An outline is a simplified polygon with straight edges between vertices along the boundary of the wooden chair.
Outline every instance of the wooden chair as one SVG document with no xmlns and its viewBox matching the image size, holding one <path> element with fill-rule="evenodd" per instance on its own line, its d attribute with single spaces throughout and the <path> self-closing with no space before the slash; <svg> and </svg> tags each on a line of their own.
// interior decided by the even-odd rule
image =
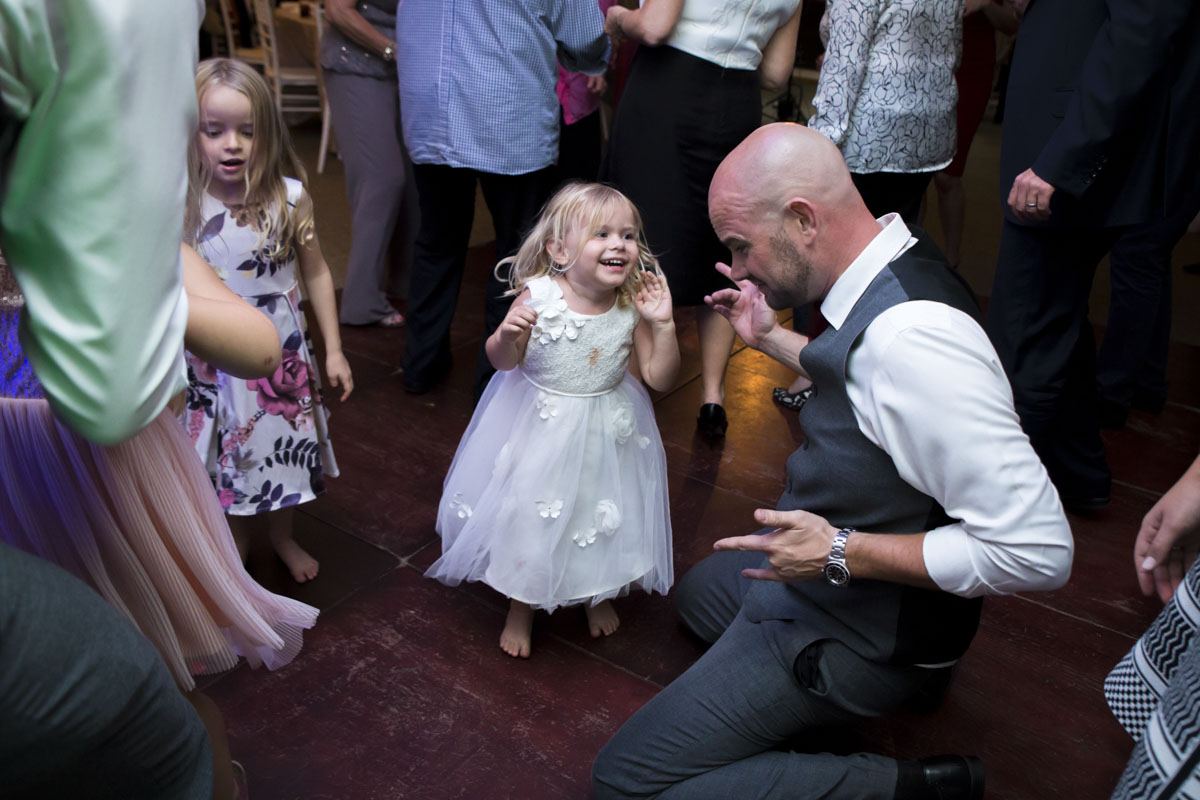
<svg viewBox="0 0 1200 800">
<path fill-rule="evenodd" d="M 322 131 L 318 157 L 317 173 L 323 172 L 330 141 L 330 116 L 320 66 L 320 45 L 323 32 L 323 15 L 319 5 L 312 5 L 316 32 L 315 50 L 312 54 L 312 66 L 280 66 L 278 41 L 272 0 L 254 0 L 257 33 L 265 55 L 264 75 L 272 89 L 280 113 L 320 113 L 322 121 Z"/>
<path fill-rule="evenodd" d="M 219 10 L 224 28 L 227 52 L 230 57 L 239 59 L 260 69 L 264 68 L 266 57 L 261 47 L 241 47 L 235 34 L 233 24 L 234 15 L 233 0 L 219 0 Z"/>
</svg>

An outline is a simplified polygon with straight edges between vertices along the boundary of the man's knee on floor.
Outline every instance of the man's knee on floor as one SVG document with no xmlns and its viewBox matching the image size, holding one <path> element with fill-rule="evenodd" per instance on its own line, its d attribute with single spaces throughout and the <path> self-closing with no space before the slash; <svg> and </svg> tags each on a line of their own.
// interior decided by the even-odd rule
<svg viewBox="0 0 1200 800">
<path fill-rule="evenodd" d="M 596 800 L 630 800 L 634 798 L 651 798 L 658 792 L 643 785 L 638 779 L 638 774 L 627 751 L 623 750 L 619 743 L 620 731 L 604 747 L 594 761 L 591 776 L 592 797 Z"/>
</svg>

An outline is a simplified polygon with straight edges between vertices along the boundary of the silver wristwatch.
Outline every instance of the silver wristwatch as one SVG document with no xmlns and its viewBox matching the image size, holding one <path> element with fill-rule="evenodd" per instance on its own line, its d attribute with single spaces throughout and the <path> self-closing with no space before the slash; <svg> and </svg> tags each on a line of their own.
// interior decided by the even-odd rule
<svg viewBox="0 0 1200 800">
<path fill-rule="evenodd" d="M 851 528 L 843 528 L 836 533 L 833 539 L 829 556 L 823 570 L 826 580 L 835 587 L 845 587 L 850 581 L 851 575 L 845 560 L 846 548 L 849 534 L 855 530 Z"/>
</svg>

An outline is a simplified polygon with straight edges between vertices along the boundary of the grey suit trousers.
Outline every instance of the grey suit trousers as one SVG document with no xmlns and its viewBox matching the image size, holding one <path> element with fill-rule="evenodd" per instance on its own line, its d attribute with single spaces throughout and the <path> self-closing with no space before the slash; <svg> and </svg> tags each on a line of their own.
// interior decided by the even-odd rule
<svg viewBox="0 0 1200 800">
<path fill-rule="evenodd" d="M 419 226 L 419 206 L 409 158 L 402 137 L 397 81 L 326 71 L 325 79 L 336 140 L 345 168 L 352 223 L 351 246 L 339 317 L 343 324 L 359 325 L 376 323 L 395 310 L 388 301 L 388 294 L 405 298 L 414 242 Z"/>
<path fill-rule="evenodd" d="M 209 800 L 213 784 L 212 755 L 207 734 L 197 714 L 177 688 L 159 654 L 125 617 L 102 600 L 96 592 L 57 566 L 0 542 L 0 788 L 0 795 L 10 800 L 77 797 L 109 800 Z"/>
<path fill-rule="evenodd" d="M 764 566 L 762 553 L 718 552 L 692 568 L 678 586 L 677 606 L 682 619 L 700 638 L 716 642 L 693 666 L 633 715 L 602 750 L 593 767 L 593 790 L 595 798 L 845 798 L 849 800 L 892 800 L 898 776 L 896 760 L 866 753 L 843 756 L 790 752 L 786 743 L 806 730 L 879 716 L 893 710 L 923 687 L 938 671 L 868 662 L 834 639 L 798 647 L 789 621 L 750 622 L 739 609 L 753 581 L 740 576 L 741 568 Z"/>
</svg>

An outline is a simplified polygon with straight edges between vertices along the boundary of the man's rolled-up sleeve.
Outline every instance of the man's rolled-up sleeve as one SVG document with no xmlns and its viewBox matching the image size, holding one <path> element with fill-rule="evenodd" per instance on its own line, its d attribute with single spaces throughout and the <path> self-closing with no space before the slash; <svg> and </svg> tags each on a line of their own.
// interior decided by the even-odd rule
<svg viewBox="0 0 1200 800">
<path fill-rule="evenodd" d="M 603 74 L 608 66 L 610 43 L 604 32 L 604 18 L 596 2 L 567 2 L 560 0 L 553 4 L 551 24 L 552 32 L 558 45 L 558 60 L 567 71 L 596 75 Z"/>
<path fill-rule="evenodd" d="M 967 597 L 1059 588 L 1069 579 L 1074 541 L 1058 496 L 1042 464 L 1020 426 L 1007 379 L 986 334 L 969 316 L 942 304 L 918 301 L 901 304 L 879 316 L 868 329 L 850 367 L 869 368 L 871 379 L 863 388 L 862 412 L 855 406 L 863 432 L 892 457 L 903 480 L 938 501 L 955 522 L 927 532 L 922 549 L 926 568 L 934 582 L 945 591 Z"/>
</svg>

